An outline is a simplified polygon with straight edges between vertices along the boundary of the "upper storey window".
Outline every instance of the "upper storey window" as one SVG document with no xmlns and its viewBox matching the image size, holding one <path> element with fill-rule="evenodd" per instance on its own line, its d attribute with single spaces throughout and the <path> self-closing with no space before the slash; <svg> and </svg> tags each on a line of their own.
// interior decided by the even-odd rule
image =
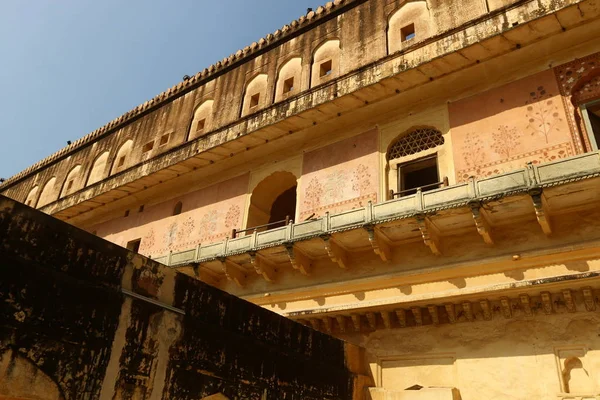
<svg viewBox="0 0 600 400">
<path fill-rule="evenodd" d="M 317 48 L 314 54 L 311 77 L 311 87 L 313 87 L 326 82 L 340 75 L 340 41 L 336 39 L 332 39 L 325 42 Z"/>
<path fill-rule="evenodd" d="M 390 184 L 390 198 L 414 194 L 419 187 L 423 191 L 432 190 L 444 185 L 447 180 L 440 177 L 437 153 L 437 149 L 444 144 L 444 137 L 438 130 L 431 128 L 416 128 L 402 135 L 393 142 L 389 148 L 387 154 L 390 170 L 389 180 Z"/>
<path fill-rule="evenodd" d="M 212 122 L 213 105 L 214 101 L 212 100 L 206 100 L 199 105 L 195 110 L 191 126 L 190 125 L 189 139 L 193 139 L 202 136 L 210 131 Z"/>
<path fill-rule="evenodd" d="M 391 54 L 402 49 L 416 40 L 421 40 L 430 36 L 431 34 L 429 11 L 426 1 L 419 0 L 405 3 L 390 16 L 388 30 L 388 52 Z"/>
<path fill-rule="evenodd" d="M 302 63 L 301 58 L 297 57 L 289 60 L 281 66 L 278 76 L 275 92 L 275 101 L 281 101 L 292 95 L 296 94 L 301 90 L 299 86 L 302 78 Z"/>
<path fill-rule="evenodd" d="M 38 186 L 33 187 L 28 194 L 26 199 L 25 200 L 25 204 L 30 207 L 35 207 L 36 199 L 38 190 Z"/>
<path fill-rule="evenodd" d="M 41 192 L 40 197 L 38 201 L 38 207 L 41 207 L 57 199 L 57 194 L 55 189 L 56 181 L 56 177 L 52 177 L 45 185 Z"/>
<path fill-rule="evenodd" d="M 268 78 L 267 74 L 260 74 L 255 77 L 247 84 L 244 97 L 242 109 L 242 117 L 257 111 L 267 105 L 267 88 Z"/>
<path fill-rule="evenodd" d="M 111 173 L 111 175 L 126 169 L 130 165 L 130 160 L 129 160 L 133 142 L 132 140 L 127 140 L 119 149 L 116 156 Z"/>
</svg>

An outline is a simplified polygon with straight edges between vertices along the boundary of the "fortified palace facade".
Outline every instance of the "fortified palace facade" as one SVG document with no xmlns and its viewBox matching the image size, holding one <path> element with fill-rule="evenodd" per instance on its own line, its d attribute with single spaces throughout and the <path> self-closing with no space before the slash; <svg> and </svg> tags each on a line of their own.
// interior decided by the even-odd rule
<svg viewBox="0 0 600 400">
<path fill-rule="evenodd" d="M 0 184 L 1 194 L 293 320 L 366 349 L 371 384 L 367 394 L 373 400 L 420 399 L 599 399 L 600 391 L 600 2 L 596 0 L 335 0 L 198 73 Z"/>
</svg>

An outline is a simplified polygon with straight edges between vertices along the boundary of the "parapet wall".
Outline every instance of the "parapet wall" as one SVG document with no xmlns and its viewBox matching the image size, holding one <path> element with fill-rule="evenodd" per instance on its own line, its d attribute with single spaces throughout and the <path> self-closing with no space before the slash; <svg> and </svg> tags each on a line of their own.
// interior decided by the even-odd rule
<svg viewBox="0 0 600 400">
<path fill-rule="evenodd" d="M 201 399 L 218 394 L 230 399 L 323 399 L 340 400 L 360 399 L 361 390 L 355 390 L 361 365 L 359 349 L 218 290 L 190 277 L 176 273 L 156 263 L 4 197 L 0 196 L 0 349 L 0 398 L 73 399 Z"/>
</svg>

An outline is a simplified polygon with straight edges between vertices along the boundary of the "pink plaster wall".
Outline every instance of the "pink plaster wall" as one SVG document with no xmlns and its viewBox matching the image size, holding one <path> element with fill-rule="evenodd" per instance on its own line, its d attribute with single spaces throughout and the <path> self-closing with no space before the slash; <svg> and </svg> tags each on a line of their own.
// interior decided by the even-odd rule
<svg viewBox="0 0 600 400">
<path fill-rule="evenodd" d="M 131 210 L 129 217 L 123 217 L 100 224 L 91 228 L 100 237 L 122 246 L 126 246 L 127 242 L 141 238 L 140 253 L 144 255 L 156 257 L 165 255 L 170 251 L 179 251 L 193 248 L 199 243 L 208 243 L 222 240 L 229 235 L 232 229 L 241 227 L 243 223 L 243 216 L 249 180 L 250 175 L 246 174 L 235 178 L 200 190 L 166 202 L 147 207 L 141 213 L 137 209 Z M 175 204 L 179 201 L 183 202 L 183 210 L 181 214 L 174 216 L 172 215 Z"/>
<path fill-rule="evenodd" d="M 457 181 L 466 181 L 469 176 L 484 177 L 524 167 L 528 161 L 536 164 L 570 156 L 576 153 L 576 148 L 555 76 L 551 69 L 469 98 L 449 104 L 449 112 L 455 167 Z"/>
<path fill-rule="evenodd" d="M 301 221 L 315 213 L 317 217 L 323 215 L 326 211 L 337 212 L 363 206 L 370 200 L 377 201 L 379 175 L 377 146 L 378 142 L 378 132 L 376 128 L 362 134 L 304 154 L 302 179 L 298 192 L 298 204 Z"/>
</svg>

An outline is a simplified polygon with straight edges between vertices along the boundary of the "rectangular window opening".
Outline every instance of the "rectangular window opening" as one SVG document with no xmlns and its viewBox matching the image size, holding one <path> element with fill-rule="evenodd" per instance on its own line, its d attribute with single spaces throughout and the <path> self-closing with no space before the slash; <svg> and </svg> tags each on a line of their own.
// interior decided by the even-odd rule
<svg viewBox="0 0 600 400">
<path fill-rule="evenodd" d="M 124 217 L 128 217 L 130 213 L 130 210 L 126 210 L 124 214 Z"/>
<path fill-rule="evenodd" d="M 170 138 L 170 134 L 166 134 L 162 136 L 161 136 L 159 144 L 159 146 L 163 146 L 167 144 L 168 143 Z"/>
<path fill-rule="evenodd" d="M 585 125 L 588 136 L 591 143 L 592 151 L 600 149 L 600 100 L 585 104 L 582 108 L 582 112 Z"/>
<path fill-rule="evenodd" d="M 126 248 L 131 251 L 137 253 L 139 252 L 140 245 L 141 243 L 141 239 L 137 239 L 128 242 Z"/>
<path fill-rule="evenodd" d="M 438 170 L 437 156 L 435 155 L 398 165 L 398 185 L 400 196 L 407 196 L 416 193 L 416 189 L 420 187 L 423 192 L 436 189 L 441 186 Z"/>
<path fill-rule="evenodd" d="M 202 119 L 198 121 L 196 127 L 196 132 L 202 132 L 204 130 L 206 122 L 206 119 Z"/>
<path fill-rule="evenodd" d="M 294 78 L 292 77 L 290 78 L 289 78 L 284 81 L 283 92 L 285 94 L 292 92 L 294 89 Z"/>
<path fill-rule="evenodd" d="M 139 211 L 137 212 L 141 212 L 140 213 L 144 211 L 144 205 L 142 205 L 139 207 Z"/>
<path fill-rule="evenodd" d="M 125 163 L 126 156 L 122 156 L 118 161 L 117 167 L 122 167 Z"/>
<path fill-rule="evenodd" d="M 69 180 L 67 186 L 66 191 L 67 189 L 67 191 L 71 189 L 73 185 L 73 180 Z"/>
<path fill-rule="evenodd" d="M 414 23 L 409 25 L 402 28 L 401 29 L 401 41 L 404 42 L 410 40 L 414 38 L 416 34 L 415 32 L 415 28 Z"/>
<path fill-rule="evenodd" d="M 253 108 L 258 106 L 259 105 L 260 95 L 259 93 L 252 95 L 250 99 L 250 108 Z"/>
<path fill-rule="evenodd" d="M 152 141 L 147 143 L 143 146 L 142 151 L 144 153 L 146 153 L 152 150 L 154 146 L 154 141 Z"/>
<path fill-rule="evenodd" d="M 330 60 L 328 60 L 320 64 L 320 77 L 323 77 L 328 76 L 332 74 L 332 61 Z"/>
</svg>

